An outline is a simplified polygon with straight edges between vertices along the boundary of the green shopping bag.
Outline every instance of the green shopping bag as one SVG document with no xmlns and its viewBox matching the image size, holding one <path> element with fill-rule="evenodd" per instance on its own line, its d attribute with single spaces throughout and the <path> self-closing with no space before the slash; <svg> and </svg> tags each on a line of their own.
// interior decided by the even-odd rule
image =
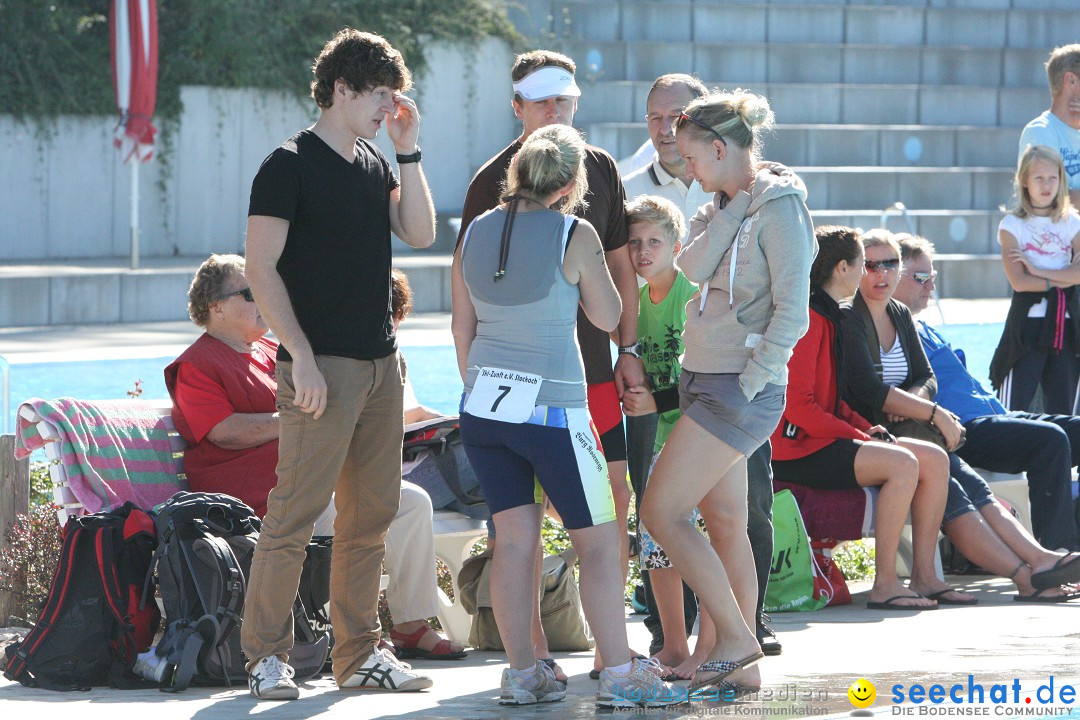
<svg viewBox="0 0 1080 720">
<path fill-rule="evenodd" d="M 766 612 L 810 611 L 822 609 L 833 599 L 833 585 L 821 570 L 810 546 L 809 540 L 796 499 L 790 491 L 786 489 L 774 494 L 773 511 L 774 543 L 772 563 L 764 604 Z"/>
</svg>

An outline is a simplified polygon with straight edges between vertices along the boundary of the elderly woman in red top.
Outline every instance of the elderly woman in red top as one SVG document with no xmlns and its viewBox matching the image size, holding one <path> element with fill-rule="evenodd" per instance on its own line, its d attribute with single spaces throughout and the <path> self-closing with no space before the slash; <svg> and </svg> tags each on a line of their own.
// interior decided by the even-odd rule
<svg viewBox="0 0 1080 720">
<path fill-rule="evenodd" d="M 268 493 L 275 487 L 279 428 L 275 405 L 277 385 L 275 377 L 277 343 L 262 336 L 268 331 L 245 279 L 245 259 L 235 255 L 213 255 L 198 268 L 189 290 L 189 315 L 205 332 L 165 370 L 165 380 L 174 404 L 172 415 L 178 431 L 189 445 L 183 458 L 190 490 L 230 494 L 249 504 L 260 518 L 266 514 Z M 402 481 L 399 509 L 387 532 L 385 563 L 391 578 L 386 597 L 396 624 L 390 633 L 398 656 L 450 660 L 466 657 L 463 646 L 441 637 L 424 619 L 438 613 L 431 499 L 420 486 Z M 394 323 L 400 322 L 411 307 L 406 276 L 395 271 L 392 282 Z M 417 403 L 405 406 L 405 422 L 413 422 L 436 415 Z M 333 534 L 333 502 L 318 523 L 315 534 Z"/>
<path fill-rule="evenodd" d="M 826 489 L 852 489 L 864 486 L 879 486 L 875 521 L 876 573 L 868 604 L 870 609 L 915 611 L 934 608 L 938 604 L 903 586 L 896 572 L 896 552 L 910 507 L 936 495 L 944 499 L 948 474 L 947 461 L 935 463 L 933 455 L 921 466 L 922 449 L 918 441 L 896 440 L 881 426 L 873 426 L 839 398 L 841 362 L 835 329 L 840 320 L 839 302 L 854 295 L 864 272 L 864 252 L 856 233 L 848 228 L 825 226 L 816 229 L 819 251 L 811 270 L 810 313 L 809 330 L 795 346 L 789 365 L 788 402 L 779 426 L 772 436 L 774 478 L 779 481 Z M 928 560 L 916 557 L 915 563 Z"/>
<path fill-rule="evenodd" d="M 190 444 L 184 455 L 184 466 L 192 492 L 226 492 L 248 503 L 260 518 L 265 515 L 267 496 L 276 483 L 278 423 L 275 406 L 277 384 L 274 377 L 277 343 L 264 337 L 269 329 L 254 302 L 244 274 L 244 259 L 234 255 L 212 255 L 198 270 L 189 291 L 189 313 L 193 321 L 206 331 L 165 370 L 165 382 L 174 401 L 173 420 L 181 436 Z"/>
</svg>

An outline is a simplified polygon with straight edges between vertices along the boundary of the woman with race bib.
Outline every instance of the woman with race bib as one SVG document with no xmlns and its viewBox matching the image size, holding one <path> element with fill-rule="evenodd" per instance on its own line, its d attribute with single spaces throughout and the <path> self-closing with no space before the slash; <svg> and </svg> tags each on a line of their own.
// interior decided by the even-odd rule
<svg viewBox="0 0 1080 720">
<path fill-rule="evenodd" d="M 551 125 L 531 134 L 508 169 L 505 203 L 472 221 L 453 262 L 453 332 L 464 389 L 460 423 L 463 443 L 488 501 L 497 533 L 491 576 L 492 606 L 510 665 L 502 674 L 500 703 L 525 704 L 562 700 L 566 690 L 548 665 L 535 657 L 530 631 L 538 600 L 533 590 L 541 515 L 534 478 L 558 511 L 581 561 L 581 601 L 604 664 L 595 701 L 604 707 L 666 704 L 674 695 L 647 660 L 631 660 L 625 628 L 619 534 L 603 454 L 587 408 L 584 369 L 575 333 L 578 304 L 596 326 L 609 332 L 618 325 L 622 304 L 605 265 L 603 248 L 592 225 L 565 213 L 583 201 L 587 188 L 584 166 L 585 146 L 579 133 L 566 125 Z"/>
</svg>

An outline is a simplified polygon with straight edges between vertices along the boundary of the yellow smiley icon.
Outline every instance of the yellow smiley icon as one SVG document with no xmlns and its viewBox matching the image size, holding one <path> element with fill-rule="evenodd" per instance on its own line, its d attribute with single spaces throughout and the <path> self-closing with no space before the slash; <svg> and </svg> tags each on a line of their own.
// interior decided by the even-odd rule
<svg viewBox="0 0 1080 720">
<path fill-rule="evenodd" d="M 860 678 L 848 688 L 848 698 L 852 705 L 857 708 L 866 708 L 873 704 L 876 697 L 876 690 L 873 684 L 865 679 Z"/>
</svg>

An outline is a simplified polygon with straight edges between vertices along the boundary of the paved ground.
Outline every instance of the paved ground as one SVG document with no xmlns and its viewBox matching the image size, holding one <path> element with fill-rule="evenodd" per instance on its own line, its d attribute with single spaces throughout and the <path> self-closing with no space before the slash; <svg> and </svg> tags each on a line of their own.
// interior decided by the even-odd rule
<svg viewBox="0 0 1080 720">
<path fill-rule="evenodd" d="M 865 592 L 856 593 L 853 605 L 813 612 L 773 616 L 785 653 L 762 663 L 764 690 L 758 698 L 731 703 L 702 703 L 650 713 L 667 719 L 714 716 L 799 717 L 850 714 L 853 708 L 846 696 L 849 685 L 863 677 L 876 686 L 878 699 L 871 709 L 875 715 L 896 715 L 900 710 L 890 701 L 894 685 L 939 684 L 948 689 L 959 682 L 964 705 L 907 705 L 916 716 L 921 710 L 975 709 L 967 701 L 968 679 L 984 687 L 988 703 L 992 684 L 1009 685 L 1010 704 L 985 709 L 989 717 L 1031 711 L 1047 714 L 1035 693 L 1052 679 L 1058 708 L 1063 685 L 1080 686 L 1077 658 L 1080 653 L 1080 606 L 1039 606 L 1014 603 L 1012 589 L 1005 581 L 982 578 L 950 578 L 954 585 L 965 585 L 981 599 L 977 608 L 944 608 L 924 613 L 878 613 L 865 610 Z M 244 690 L 192 689 L 181 695 L 167 695 L 154 690 L 126 691 L 99 689 L 84 693 L 58 693 L 24 688 L 0 678 L 0 714 L 4 718 L 65 715 L 87 720 L 139 717 L 223 720 L 256 716 L 276 720 L 317 717 L 324 718 L 582 718 L 597 715 L 593 702 L 595 684 L 586 677 L 592 661 L 589 653 L 556 654 L 571 678 L 565 702 L 530 708 L 503 708 L 494 701 L 504 660 L 501 653 L 472 652 L 466 660 L 453 663 L 416 663 L 431 673 L 436 685 L 429 691 L 411 694 L 337 691 L 326 678 L 304 684 L 300 700 L 286 703 L 254 702 Z M 628 618 L 632 645 L 647 647 L 647 633 L 636 615 Z M 1019 703 L 1012 703 L 1013 681 L 1020 681 Z"/>
</svg>

